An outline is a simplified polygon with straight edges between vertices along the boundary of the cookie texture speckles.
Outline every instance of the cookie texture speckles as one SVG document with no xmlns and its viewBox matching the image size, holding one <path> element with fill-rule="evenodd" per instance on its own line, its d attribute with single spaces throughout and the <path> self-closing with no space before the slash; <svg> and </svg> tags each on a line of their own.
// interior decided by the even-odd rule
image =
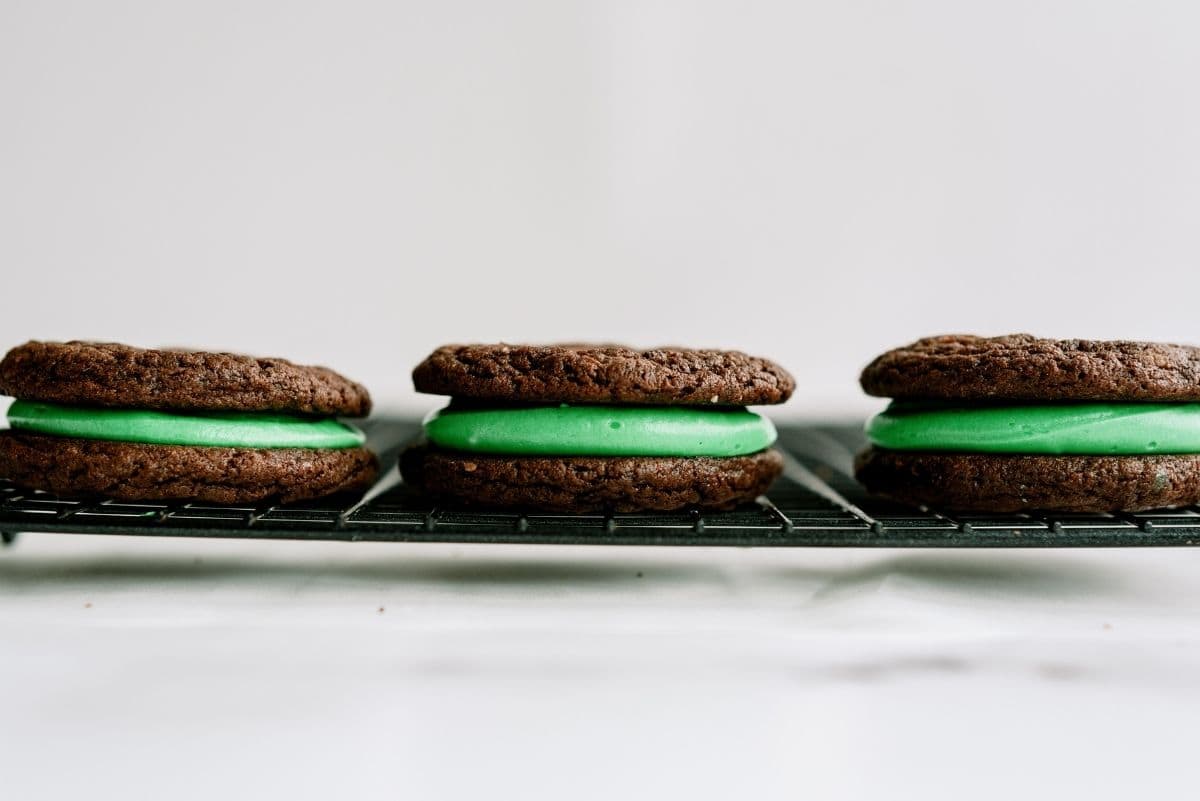
<svg viewBox="0 0 1200 801">
<path fill-rule="evenodd" d="M 1061 400 L 1094 401 L 1200 401 L 1200 348 L 1182 345 L 1121 341 L 1055 340 L 1021 334 L 995 337 L 949 335 L 926 338 L 882 354 L 863 370 L 860 383 L 867 394 L 898 399 L 1053 401 Z"/>
<path fill-rule="evenodd" d="M 529 346 L 497 344 L 493 345 L 453 345 L 439 348 L 413 370 L 414 385 L 419 392 L 493 401 L 668 404 L 683 405 L 717 404 L 738 406 L 781 403 L 791 396 L 796 383 L 790 374 L 774 362 L 735 351 L 670 348 L 635 350 L 626 347 L 569 345 Z"/>
<path fill-rule="evenodd" d="M 315 498 L 341 492 L 362 492 L 370 486 L 379 471 L 376 457 L 365 448 L 337 449 L 250 449 L 157 445 L 99 440 L 87 440 L 5 431 L 0 433 L 0 474 L 22 486 L 62 495 L 102 496 L 121 500 L 196 500 L 215 503 L 244 503 L 271 500 L 286 502 Z"/>
<path fill-rule="evenodd" d="M 145 349 L 112 343 L 72 342 L 30 342 L 10 350 L 0 363 L 0 393 L 28 400 L 83 405 L 166 410 L 246 411 L 358 417 L 369 414 L 372 404 L 367 389 L 327 368 L 297 365 L 284 359 L 251 357 L 237 354 Z"/>
<path fill-rule="evenodd" d="M 923 504 L 951 511 L 1001 513 L 1033 511 L 1091 513 L 1147 510 L 1200 503 L 1200 455 L 1140 456 L 1066 456 L 939 453 L 909 453 L 870 448 L 859 456 L 856 465 L 857 478 L 870 492 L 904 502 Z"/>
<path fill-rule="evenodd" d="M 721 510 L 754 500 L 782 473 L 782 457 L 772 449 L 744 457 L 711 458 L 657 457 L 509 457 L 444 451 L 428 446 L 414 446 L 402 454 L 401 469 L 405 481 L 422 489 L 433 497 L 466 505 L 570 513 L 655 511 L 673 511 L 685 508 Z"/>
</svg>

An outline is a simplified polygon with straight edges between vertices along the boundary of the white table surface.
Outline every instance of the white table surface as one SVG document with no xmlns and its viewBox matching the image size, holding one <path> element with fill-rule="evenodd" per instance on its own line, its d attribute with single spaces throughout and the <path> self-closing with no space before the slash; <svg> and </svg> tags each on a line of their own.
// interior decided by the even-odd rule
<svg viewBox="0 0 1200 801">
<path fill-rule="evenodd" d="M 1200 677 L 1200 550 L 966 551 L 766 550 L 226 542 L 28 534 L 0 557 L 0 783 L 5 798 L 724 798 L 880 798 L 1178 797 L 1192 791 Z"/>
</svg>

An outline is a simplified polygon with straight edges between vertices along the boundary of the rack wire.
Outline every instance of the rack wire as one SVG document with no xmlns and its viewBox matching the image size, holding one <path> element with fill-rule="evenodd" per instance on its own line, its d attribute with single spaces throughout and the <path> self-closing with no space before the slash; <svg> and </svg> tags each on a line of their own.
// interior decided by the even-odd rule
<svg viewBox="0 0 1200 801">
<path fill-rule="evenodd" d="M 367 423 L 368 443 L 380 454 L 387 472 L 365 497 L 333 498 L 301 503 L 231 506 L 191 503 L 127 503 L 110 500 L 62 498 L 0 482 L 0 534 L 5 545 L 13 544 L 19 531 L 175 537 L 420 542 L 773 547 L 1061 547 L 1188 546 L 1200 543 L 1200 509 L 1190 508 L 1134 514 L 1074 516 L 1044 515 L 960 516 L 900 505 L 868 496 L 851 476 L 852 455 L 863 445 L 860 425 L 781 425 L 779 447 L 785 454 L 785 474 L 764 498 L 733 511 L 714 513 L 694 510 L 668 514 L 558 515 L 532 513 L 471 511 L 435 506 L 402 483 L 394 466 L 396 455 L 419 432 L 416 420 L 385 418 Z"/>
</svg>

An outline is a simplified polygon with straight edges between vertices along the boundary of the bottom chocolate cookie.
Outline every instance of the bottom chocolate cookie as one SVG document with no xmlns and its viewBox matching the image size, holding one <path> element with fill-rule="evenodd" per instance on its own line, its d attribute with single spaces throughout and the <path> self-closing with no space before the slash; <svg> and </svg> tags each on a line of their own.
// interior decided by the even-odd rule
<svg viewBox="0 0 1200 801">
<path fill-rule="evenodd" d="M 1190 505 L 1200 502 L 1200 454 L 1140 456 L 1027 455 L 911 452 L 868 448 L 856 460 L 856 477 L 870 492 L 902 502 L 964 512 L 1006 513 L 1032 511 L 1088 513 L 1127 512 Z"/>
<path fill-rule="evenodd" d="M 0 475 L 19 485 L 66 496 L 101 496 L 128 501 L 151 500 L 193 500 L 217 503 L 246 503 L 271 499 L 285 502 L 315 498 L 339 492 L 365 490 L 374 480 L 378 472 L 377 458 L 366 448 L 330 449 L 257 449 L 163 445 L 59 437 L 6 431 L 0 433 Z"/>
<path fill-rule="evenodd" d="M 717 458 L 651 457 L 530 457 L 502 456 L 445 451 L 424 444 L 407 449 L 400 459 L 403 479 L 434 497 L 465 505 L 573 513 L 657 511 L 672 511 L 693 507 L 705 510 L 728 509 L 760 496 L 782 472 L 782 457 L 772 449 L 746 456 Z"/>
</svg>

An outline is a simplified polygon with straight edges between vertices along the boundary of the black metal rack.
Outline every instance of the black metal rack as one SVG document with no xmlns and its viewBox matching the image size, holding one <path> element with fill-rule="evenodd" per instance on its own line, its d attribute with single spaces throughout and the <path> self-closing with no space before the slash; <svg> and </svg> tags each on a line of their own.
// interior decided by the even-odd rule
<svg viewBox="0 0 1200 801">
<path fill-rule="evenodd" d="M 999 517 L 954 516 L 900 505 L 868 497 L 849 474 L 853 453 L 862 446 L 861 428 L 854 425 L 780 425 L 780 447 L 786 454 L 785 476 L 758 502 L 730 512 L 706 513 L 586 515 L 582 516 L 465 511 L 434 506 L 401 483 L 393 465 L 398 451 L 418 432 L 416 421 L 384 418 L 367 424 L 368 442 L 381 454 L 387 473 L 364 498 L 338 498 L 294 504 L 251 506 L 222 506 L 186 503 L 129 503 L 61 498 L 0 482 L 0 530 L 7 545 L 22 531 L 179 537 L 373 541 L 775 547 L 1039 547 L 1185 546 L 1200 543 L 1200 509 L 1192 508 L 1126 515 L 1066 516 L 1014 515 Z"/>
</svg>

